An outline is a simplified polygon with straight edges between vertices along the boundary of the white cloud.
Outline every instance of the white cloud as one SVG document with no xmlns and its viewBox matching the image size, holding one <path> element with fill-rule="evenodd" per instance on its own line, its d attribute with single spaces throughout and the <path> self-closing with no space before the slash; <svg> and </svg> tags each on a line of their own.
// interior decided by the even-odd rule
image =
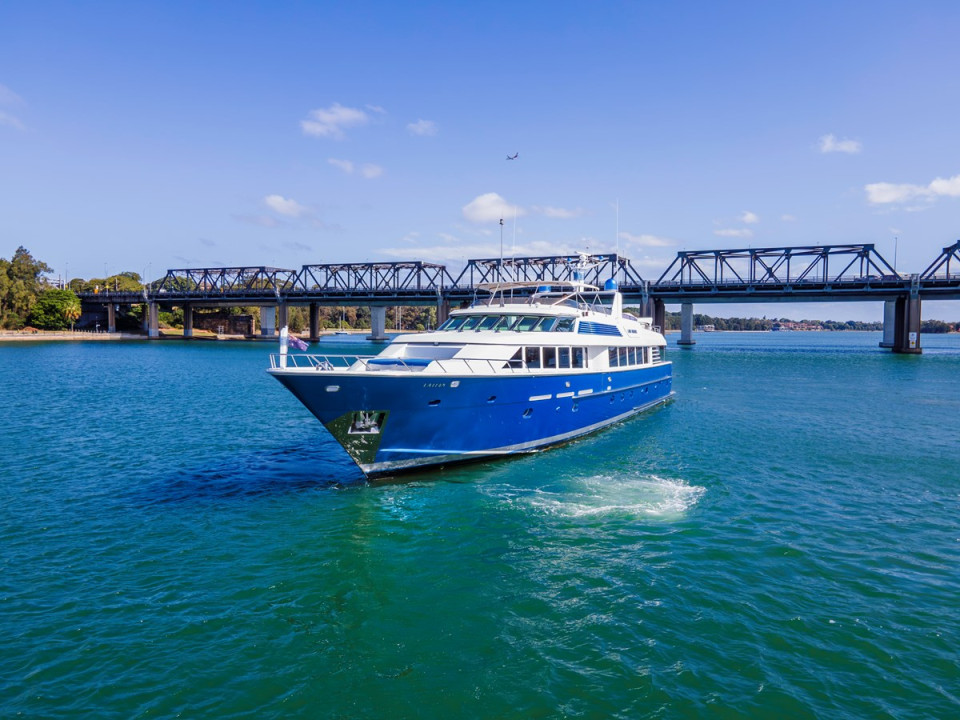
<svg viewBox="0 0 960 720">
<path fill-rule="evenodd" d="M 719 229 L 714 231 L 714 234 L 721 237 L 744 238 L 751 238 L 753 234 L 752 230 L 745 228 L 730 228 L 726 229 Z"/>
<path fill-rule="evenodd" d="M 20 106 L 24 104 L 23 100 L 14 92 L 4 85 L 0 84 L 0 105 L 9 107 Z M 24 130 L 25 127 L 19 118 L 8 112 L 0 111 L 0 126 L 7 126 L 12 127 L 18 130 Z"/>
<path fill-rule="evenodd" d="M 301 121 L 301 127 L 304 134 L 319 137 L 325 137 L 340 140 L 346 137 L 343 129 L 367 124 L 369 120 L 368 114 L 360 109 L 346 107 L 334 102 L 329 108 L 312 110 L 309 114 L 310 119 Z M 377 112 L 383 112 L 382 108 L 370 108 Z"/>
<path fill-rule="evenodd" d="M 384 171 L 382 167 L 374 164 L 364 164 L 360 170 L 361 175 L 366 178 L 370 179 L 378 177 L 382 175 Z"/>
<path fill-rule="evenodd" d="M 941 197 L 960 197 L 960 174 L 949 178 L 936 178 L 925 186 L 909 184 L 879 183 L 869 184 L 865 186 L 868 201 L 872 204 L 884 204 L 901 203 L 919 199 L 932 202 Z"/>
<path fill-rule="evenodd" d="M 572 209 L 567 209 L 550 206 L 534 206 L 532 209 L 533 212 L 544 215 L 545 217 L 557 219 L 570 219 L 579 217 L 585 214 L 584 210 L 580 208 Z"/>
<path fill-rule="evenodd" d="M 525 215 L 526 211 L 522 208 L 510 204 L 497 193 L 486 193 L 475 198 L 461 209 L 466 220 L 476 223 L 485 223 Z"/>
<path fill-rule="evenodd" d="M 758 223 L 760 219 L 759 216 L 752 212 L 748 211 L 745 211 L 741 214 L 740 219 L 744 224 L 753 224 Z"/>
<path fill-rule="evenodd" d="M 433 136 L 437 134 L 438 128 L 436 124 L 432 121 L 422 119 L 418 119 L 418 121 L 414 123 L 410 123 L 406 126 L 408 131 L 413 135 L 422 136 Z"/>
<path fill-rule="evenodd" d="M 333 158 L 329 158 L 328 163 L 338 168 L 348 174 L 352 174 L 354 171 L 354 164 L 352 161 Z"/>
<path fill-rule="evenodd" d="M 24 130 L 25 128 L 21 121 L 16 117 L 3 111 L 0 111 L 0 126 L 6 125 L 19 130 Z"/>
<path fill-rule="evenodd" d="M 295 218 L 299 217 L 307 212 L 307 208 L 301 205 L 292 199 L 286 199 L 279 195 L 269 195 L 264 198 L 264 202 L 270 209 L 279 214 L 288 217 Z"/>
<path fill-rule="evenodd" d="M 333 158 L 329 158 L 328 163 L 338 168 L 346 174 L 351 174 L 358 173 L 365 178 L 370 179 L 381 176 L 384 172 L 383 168 L 374 164 L 365 164 L 361 166 L 357 166 L 353 161 Z"/>
<path fill-rule="evenodd" d="M 0 84 L 0 105 L 15 106 L 23 105 L 24 103 L 21 97 L 4 85 Z"/>
<path fill-rule="evenodd" d="M 279 221 L 272 217 L 264 215 L 250 215 L 236 214 L 232 216 L 238 221 L 247 224 L 272 228 L 277 227 L 281 224 Z"/>
<path fill-rule="evenodd" d="M 619 235 L 620 238 L 631 244 L 643 247 L 668 247 L 676 245 L 674 241 L 648 234 L 635 235 L 622 231 Z"/>
<path fill-rule="evenodd" d="M 860 153 L 862 149 L 862 145 L 859 141 L 847 139 L 839 140 L 832 134 L 828 134 L 820 137 L 820 153 L 829 153 L 838 152 L 850 154 L 856 154 Z"/>
</svg>

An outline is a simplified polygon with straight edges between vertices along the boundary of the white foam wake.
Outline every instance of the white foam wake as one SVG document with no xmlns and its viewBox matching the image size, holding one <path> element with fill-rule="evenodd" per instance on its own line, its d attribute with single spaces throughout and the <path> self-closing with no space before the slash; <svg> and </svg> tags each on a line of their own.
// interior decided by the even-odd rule
<svg viewBox="0 0 960 720">
<path fill-rule="evenodd" d="M 696 504 L 706 491 L 704 487 L 688 484 L 682 481 L 649 475 L 631 477 L 599 475 L 567 482 L 565 491 L 541 491 L 529 497 L 530 504 L 546 511 L 573 517 L 610 514 L 615 515 L 669 516 L 683 514 Z"/>
</svg>

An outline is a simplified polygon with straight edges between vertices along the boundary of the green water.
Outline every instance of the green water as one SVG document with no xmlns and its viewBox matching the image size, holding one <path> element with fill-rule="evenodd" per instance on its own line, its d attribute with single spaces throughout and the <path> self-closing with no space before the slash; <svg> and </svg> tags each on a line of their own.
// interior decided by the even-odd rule
<svg viewBox="0 0 960 720">
<path fill-rule="evenodd" d="M 676 401 L 663 408 L 567 446 L 520 458 L 466 466 L 370 485 L 301 405 L 265 372 L 270 345 L 215 343 L 98 343 L 0 345 L 4 424 L 0 452 L 0 716 L 42 718 L 717 717 L 942 718 L 960 716 L 960 443 L 960 337 L 925 337 L 922 357 L 896 357 L 877 348 L 879 333 L 702 334 L 693 350 L 674 349 Z M 327 351 L 356 352 L 358 345 L 332 340 Z"/>
</svg>

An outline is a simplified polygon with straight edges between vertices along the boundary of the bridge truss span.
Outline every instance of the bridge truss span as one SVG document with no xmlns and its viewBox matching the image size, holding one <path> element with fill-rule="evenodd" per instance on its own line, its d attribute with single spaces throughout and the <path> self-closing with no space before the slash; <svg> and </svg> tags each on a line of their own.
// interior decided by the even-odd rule
<svg viewBox="0 0 960 720">
<path fill-rule="evenodd" d="M 329 293 L 356 296 L 374 296 L 386 294 L 408 293 L 419 294 L 425 293 L 438 295 L 453 282 L 444 265 L 417 261 L 411 262 L 327 264 L 303 265 L 294 285 L 294 290 L 304 294 Z"/>
<path fill-rule="evenodd" d="M 153 286 L 152 293 L 169 296 L 210 297 L 247 296 L 269 294 L 278 294 L 293 288 L 297 279 L 298 273 L 292 270 L 261 266 L 245 267 L 202 268 L 186 269 L 170 269 L 162 280 Z"/>
<path fill-rule="evenodd" d="M 581 260 L 579 255 L 471 259 L 454 282 L 455 287 L 472 289 L 481 284 L 508 281 L 548 284 L 552 281 L 573 281 L 573 274 Z M 643 286 L 644 281 L 628 259 L 617 254 L 590 255 L 582 280 L 588 284 L 603 287 L 605 280 L 612 278 L 622 285 Z"/>
<path fill-rule="evenodd" d="M 682 251 L 656 282 L 655 288 L 694 286 L 701 288 L 707 286 L 719 289 L 726 287 L 786 287 L 809 285 L 829 286 L 833 283 L 854 282 L 858 284 L 889 281 L 899 284 L 902 276 L 875 250 L 874 244 L 855 245 L 824 245 L 774 248 L 755 248 L 728 250 Z"/>
</svg>

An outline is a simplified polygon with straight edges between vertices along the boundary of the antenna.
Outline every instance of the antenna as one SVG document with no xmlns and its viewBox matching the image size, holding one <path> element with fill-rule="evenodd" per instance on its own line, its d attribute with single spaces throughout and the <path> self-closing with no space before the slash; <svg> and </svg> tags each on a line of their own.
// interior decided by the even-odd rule
<svg viewBox="0 0 960 720">
<path fill-rule="evenodd" d="M 619 197 L 616 200 L 616 235 L 615 239 L 616 243 L 616 253 L 619 259 Z"/>
<path fill-rule="evenodd" d="M 503 228 L 504 222 L 502 216 L 499 220 L 500 230 L 500 250 L 498 270 L 498 276 L 500 281 L 503 282 Z"/>
</svg>

